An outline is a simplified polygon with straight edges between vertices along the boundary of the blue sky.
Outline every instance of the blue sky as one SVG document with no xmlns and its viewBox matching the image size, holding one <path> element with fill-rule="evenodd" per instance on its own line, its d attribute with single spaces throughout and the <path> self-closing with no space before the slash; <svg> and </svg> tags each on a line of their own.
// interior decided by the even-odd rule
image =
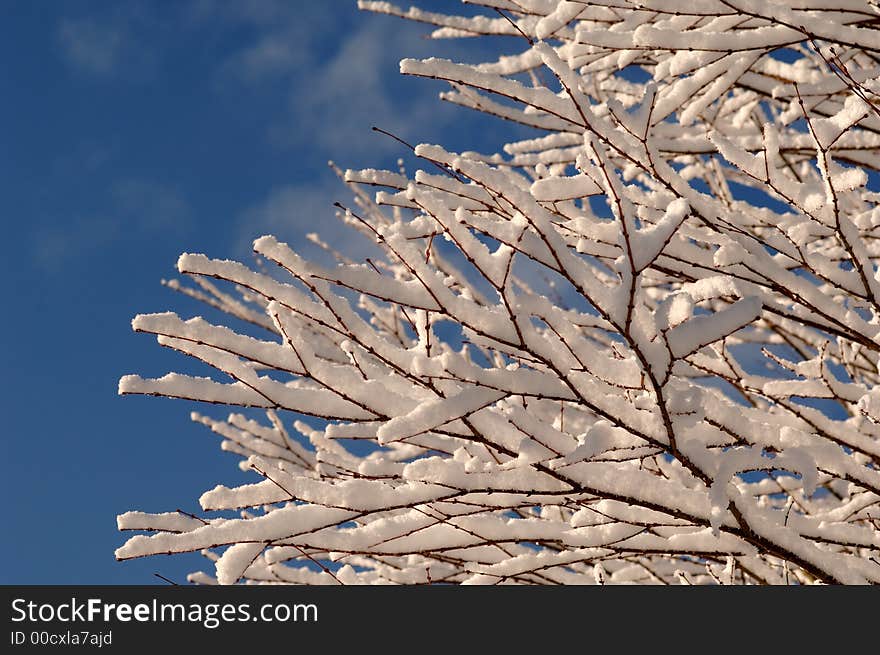
<svg viewBox="0 0 880 655">
<path fill-rule="evenodd" d="M 333 217 L 332 202 L 346 195 L 325 164 L 331 158 L 344 167 L 391 166 L 404 153 L 395 142 L 369 131 L 374 123 L 414 142 L 439 142 L 450 148 L 494 151 L 510 137 L 508 127 L 437 101 L 437 84 L 399 77 L 396 61 L 406 56 L 478 57 L 482 43 L 426 41 L 427 28 L 389 17 L 359 14 L 353 0 L 314 2 L 184 0 L 173 2 L 19 2 L 0 5 L 0 95 L 0 122 L 4 127 L 0 160 L 0 209 L 6 237 L 1 266 L 7 297 L 2 329 L 2 491 L 9 504 L 2 529 L 0 584 L 151 584 L 155 572 L 177 581 L 208 563 L 197 555 L 116 563 L 112 552 L 125 538 L 115 527 L 115 515 L 130 509 L 151 511 L 196 510 L 198 495 L 218 483 L 235 484 L 243 479 L 235 456 L 221 452 L 213 435 L 187 418 L 195 404 L 163 399 L 116 396 L 117 379 L 126 372 L 152 376 L 186 368 L 181 356 L 162 350 L 152 338 L 132 333 L 129 322 L 136 313 L 171 310 L 190 317 L 202 308 L 162 286 L 182 251 L 196 251 L 219 257 L 247 258 L 253 238 L 271 232 L 308 252 L 302 236 L 312 230 L 340 243 L 345 236 Z M 422 1 L 424 8 L 459 6 L 451 0 Z M 216 417 L 227 414 L 221 408 L 198 408 Z"/>
</svg>

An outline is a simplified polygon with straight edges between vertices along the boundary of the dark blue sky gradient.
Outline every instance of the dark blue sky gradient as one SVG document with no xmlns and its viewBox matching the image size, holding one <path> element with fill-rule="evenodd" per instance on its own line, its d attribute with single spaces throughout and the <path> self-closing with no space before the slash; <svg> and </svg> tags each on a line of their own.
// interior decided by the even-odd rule
<svg viewBox="0 0 880 655">
<path fill-rule="evenodd" d="M 238 457 L 219 451 L 217 437 L 188 419 L 192 408 L 223 418 L 227 410 L 165 399 L 116 396 L 117 379 L 128 372 L 156 377 L 172 370 L 195 370 L 184 357 L 160 348 L 150 336 L 133 334 L 128 323 L 136 313 L 173 310 L 186 317 L 203 312 L 199 305 L 161 286 L 183 250 L 246 259 L 252 239 L 268 231 L 302 248 L 304 232 L 317 231 L 332 239 L 345 239 L 334 218 L 331 203 L 347 196 L 325 164 L 331 158 L 346 166 L 389 166 L 406 153 L 395 143 L 369 131 L 375 123 L 413 142 L 438 142 L 452 149 L 497 150 L 510 136 L 509 127 L 436 100 L 438 84 L 399 77 L 396 61 L 406 56 L 442 56 L 475 59 L 486 45 L 476 41 L 449 43 L 424 40 L 427 28 L 389 17 L 360 14 L 348 0 L 313 3 L 220 1 L 47 3 L 21 1 L 0 6 L 0 94 L 0 120 L 5 127 L 0 159 L 0 206 L 6 239 L 1 265 L 7 292 L 2 330 L 2 491 L 9 504 L 2 533 L 0 583 L 154 583 L 154 571 L 182 583 L 187 572 L 210 565 L 197 554 L 117 563 L 112 553 L 125 537 L 115 529 L 115 515 L 130 509 L 150 511 L 197 510 L 199 494 L 219 483 L 233 485 L 248 478 L 236 467 Z M 458 7 L 457 1 L 421 2 L 425 8 Z"/>
</svg>

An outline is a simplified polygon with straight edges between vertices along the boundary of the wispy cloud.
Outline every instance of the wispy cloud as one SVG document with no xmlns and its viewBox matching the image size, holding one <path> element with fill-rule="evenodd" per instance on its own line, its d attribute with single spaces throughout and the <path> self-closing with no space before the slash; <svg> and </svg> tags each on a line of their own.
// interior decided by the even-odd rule
<svg viewBox="0 0 880 655">
<path fill-rule="evenodd" d="M 403 96 L 397 82 L 397 64 L 400 57 L 427 55 L 436 44 L 426 44 L 418 28 L 388 18 L 359 14 L 350 6 L 344 12 L 336 2 L 310 6 L 307 17 L 299 7 L 289 6 L 289 14 L 274 13 L 272 21 L 259 22 L 252 38 L 220 65 L 219 76 L 225 87 L 234 89 L 236 84 L 245 84 L 252 88 L 259 84 L 287 85 L 287 103 L 266 128 L 270 143 L 282 148 L 318 147 L 330 157 L 351 156 L 396 151 L 400 145 L 376 137 L 369 128 L 375 123 L 407 137 L 416 134 L 428 113 L 434 126 L 453 121 L 454 110 L 436 101 L 434 86 L 422 85 L 417 92 Z M 328 49 L 323 36 L 332 30 L 349 32 L 336 49 Z"/>
<path fill-rule="evenodd" d="M 306 8 L 293 3 L 270 0 L 251 0 L 244 2 L 223 2 L 219 0 L 196 0 L 194 15 L 202 22 L 222 23 L 239 30 L 244 26 L 250 35 L 221 62 L 218 73 L 221 84 L 230 81 L 252 85 L 280 81 L 290 84 L 315 65 L 317 58 L 315 47 L 323 34 L 332 31 L 340 16 L 351 12 L 351 8 L 337 3 L 312 3 Z"/>
<path fill-rule="evenodd" d="M 52 221 L 34 230 L 32 251 L 35 263 L 44 271 L 57 272 L 76 259 L 90 256 L 110 245 L 167 233 L 184 234 L 193 226 L 193 212 L 187 200 L 179 190 L 163 183 L 141 179 L 125 179 L 112 185 L 102 202 L 104 206 L 90 213 L 69 217 L 62 221 Z"/>
<path fill-rule="evenodd" d="M 58 20 L 55 35 L 59 53 L 67 65 L 73 70 L 86 75 L 115 80 L 125 77 L 148 75 L 157 72 L 157 65 L 167 55 L 169 42 L 178 38 L 178 31 L 187 29 L 189 20 L 186 5 L 174 3 L 165 4 L 136 1 L 112 3 L 107 10 L 64 17 Z M 73 6 L 70 11 L 81 10 L 79 6 Z"/>
<path fill-rule="evenodd" d="M 320 143 L 331 150 L 338 159 L 340 152 L 355 157 L 366 153 L 379 154 L 399 151 L 400 146 L 392 141 L 378 138 L 369 129 L 376 124 L 409 140 L 420 140 L 428 127 L 435 131 L 451 124 L 455 119 L 455 113 L 451 106 L 438 102 L 433 87 L 426 85 L 407 95 L 388 88 L 387 81 L 391 75 L 397 75 L 397 58 L 390 54 L 383 44 L 390 36 L 384 28 L 362 31 L 328 64 L 315 81 L 313 93 L 304 98 L 294 91 L 291 95 L 288 123 L 274 126 L 271 134 L 281 144 L 297 146 L 300 124 L 317 134 Z"/>
<path fill-rule="evenodd" d="M 295 46 L 290 39 L 279 35 L 265 35 L 257 44 L 237 53 L 224 64 L 224 72 L 233 76 L 244 82 L 251 84 L 259 83 L 269 78 L 282 77 L 308 63 L 304 53 Z"/>
<path fill-rule="evenodd" d="M 301 6 L 287 5 L 287 13 L 275 3 L 250 5 L 251 13 L 230 18 L 228 5 L 201 1 L 226 11 L 227 20 L 249 21 L 251 36 L 219 66 L 217 74 L 222 91 L 240 93 L 243 85 L 251 92 L 282 92 L 287 100 L 269 121 L 267 137 L 274 146 L 337 160 L 344 166 L 374 166 L 390 155 L 402 155 L 400 143 L 374 133 L 370 128 L 376 124 L 407 139 L 419 141 L 429 123 L 435 132 L 455 122 L 457 109 L 436 100 L 437 86 L 426 83 L 400 84 L 397 61 L 404 56 L 428 56 L 438 50 L 438 44 L 422 39 L 423 29 L 391 19 L 358 13 L 353 6 L 341 7 L 339 3 L 314 3 L 305 13 Z M 320 183 L 283 185 L 272 188 L 261 201 L 239 215 L 238 253 L 249 252 L 254 238 L 267 233 L 284 240 L 302 254 L 326 261 L 326 255 L 304 237 L 311 231 L 357 260 L 377 253 L 375 245 L 335 217 L 334 201 L 349 198 L 347 188 L 331 175 L 325 175 Z M 347 37 L 332 40 L 329 48 L 324 35 L 345 30 Z"/>
<path fill-rule="evenodd" d="M 186 229 L 192 217 L 191 208 L 180 190 L 172 186 L 151 180 L 137 179 L 126 179 L 113 184 L 111 196 L 119 216 L 140 232 L 147 231 L 171 229 L 178 232 Z"/>
<path fill-rule="evenodd" d="M 288 242 L 297 252 L 320 261 L 329 262 L 330 257 L 318 246 L 307 241 L 305 236 L 310 233 L 316 233 L 322 240 L 352 259 L 361 260 L 368 256 L 376 256 L 377 252 L 375 245 L 338 219 L 333 204 L 336 200 L 347 200 L 348 194 L 341 182 L 328 178 L 326 182 L 318 184 L 284 185 L 272 189 L 262 201 L 243 212 L 239 221 L 239 253 L 249 252 L 254 238 L 266 234 L 272 234 L 282 241 Z"/>
<path fill-rule="evenodd" d="M 85 19 L 66 19 L 61 21 L 58 27 L 58 39 L 66 60 L 74 67 L 84 72 L 99 75 L 107 75 L 113 73 L 116 69 L 125 40 L 123 27 L 117 23 L 100 22 L 96 19 L 87 18 Z"/>
<path fill-rule="evenodd" d="M 334 153 L 344 152 L 349 154 L 383 146 L 370 131 L 370 125 L 376 122 L 398 127 L 402 123 L 400 113 L 384 82 L 384 74 L 395 65 L 394 59 L 387 45 L 391 33 L 384 24 L 373 23 L 363 27 L 344 42 L 343 47 L 326 60 L 316 64 L 297 78 L 295 87 L 290 90 L 287 115 L 270 127 L 270 136 L 277 145 L 299 147 L 305 139 L 312 140 Z"/>
<path fill-rule="evenodd" d="M 103 215 L 89 215 L 91 216 L 67 218 L 63 224 L 59 221 L 52 221 L 48 224 L 34 230 L 32 240 L 32 251 L 34 264 L 41 270 L 48 273 L 58 273 L 79 256 L 90 256 L 118 238 L 121 230 L 118 221 Z"/>
</svg>

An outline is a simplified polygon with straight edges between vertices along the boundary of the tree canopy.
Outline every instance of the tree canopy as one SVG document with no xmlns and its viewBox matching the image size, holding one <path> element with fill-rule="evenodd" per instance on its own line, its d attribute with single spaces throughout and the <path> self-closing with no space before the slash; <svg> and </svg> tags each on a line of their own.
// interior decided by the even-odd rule
<svg viewBox="0 0 880 655">
<path fill-rule="evenodd" d="M 133 328 L 216 369 L 217 376 L 123 377 L 119 393 L 151 394 L 240 407 L 225 419 L 194 413 L 261 482 L 209 490 L 200 498 L 203 514 L 129 512 L 118 517 L 119 529 L 140 531 L 115 552 L 119 559 L 201 550 L 215 565 L 190 577 L 195 582 L 556 584 L 585 583 L 783 584 L 880 582 L 880 374 L 880 232 L 880 17 L 875 4 L 858 0 L 592 0 L 469 0 L 484 11 L 478 16 L 451 16 L 362 0 L 360 8 L 427 23 L 433 38 L 506 37 L 520 52 L 474 65 L 436 59 L 401 61 L 400 73 L 448 82 L 443 100 L 533 129 L 533 137 L 508 142 L 498 153 L 450 152 L 441 145 L 415 145 L 419 170 L 337 170 L 355 200 L 335 215 L 374 244 L 381 255 L 354 262 L 337 243 L 334 266 L 307 260 L 270 235 L 255 239 L 256 266 L 184 253 L 175 288 L 225 312 L 236 329 L 170 313 L 137 316 Z"/>
</svg>

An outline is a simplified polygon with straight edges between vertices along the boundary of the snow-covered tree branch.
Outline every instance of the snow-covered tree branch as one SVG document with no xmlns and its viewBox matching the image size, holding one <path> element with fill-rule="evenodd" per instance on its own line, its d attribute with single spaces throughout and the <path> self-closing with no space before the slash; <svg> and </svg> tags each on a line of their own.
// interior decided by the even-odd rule
<svg viewBox="0 0 880 655">
<path fill-rule="evenodd" d="M 437 59 L 401 61 L 401 73 L 449 82 L 443 100 L 533 128 L 535 137 L 506 144 L 500 154 L 453 153 L 438 145 L 416 145 L 420 171 L 338 170 L 356 200 L 337 217 L 375 243 L 384 256 L 356 262 L 337 252 L 335 267 L 308 261 L 270 235 L 255 240 L 254 251 L 272 270 L 190 253 L 180 256 L 178 270 L 193 282 L 174 286 L 253 327 L 242 332 L 169 313 L 137 316 L 133 328 L 216 369 L 216 378 L 125 376 L 119 392 L 167 396 L 262 410 L 219 419 L 193 414 L 263 480 L 235 488 L 217 487 L 200 497 L 204 515 L 127 513 L 119 517 L 119 529 L 151 532 L 133 536 L 116 552 L 118 559 L 201 550 L 216 566 L 190 576 L 194 582 L 387 583 L 573 583 L 756 584 L 880 582 L 880 231 L 880 12 L 866 0 L 469 0 L 485 9 L 481 17 L 455 17 L 362 0 L 361 8 L 430 24 L 435 38 L 506 36 L 520 52 L 475 66 Z M 351 449 L 349 439 L 367 440 L 372 449 Z"/>
</svg>

